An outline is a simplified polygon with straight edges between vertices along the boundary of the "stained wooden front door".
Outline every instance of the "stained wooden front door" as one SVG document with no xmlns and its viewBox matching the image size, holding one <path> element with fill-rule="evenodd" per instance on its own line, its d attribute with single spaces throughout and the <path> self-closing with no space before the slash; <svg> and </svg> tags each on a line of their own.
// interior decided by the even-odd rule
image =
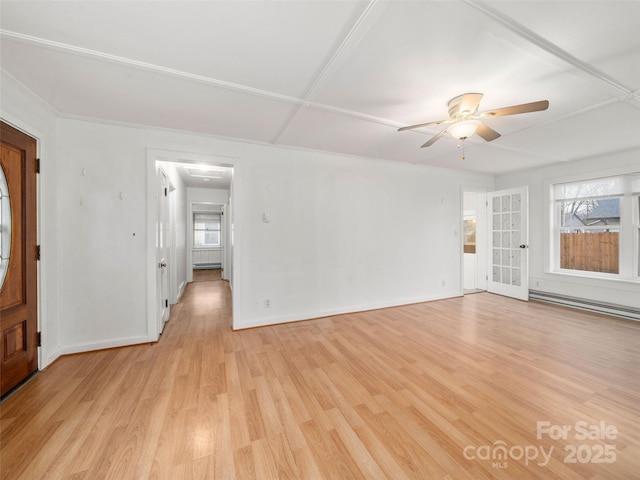
<svg viewBox="0 0 640 480">
<path fill-rule="evenodd" d="M 0 126 L 0 136 L 1 150 L 0 161 L 5 180 L 1 183 L 3 191 L 2 196 L 2 255 L 4 274 L 4 281 L 0 289 L 0 394 L 3 395 L 36 371 L 38 366 L 37 351 L 37 239 L 36 232 L 37 220 L 36 197 L 36 140 L 2 122 Z"/>
</svg>

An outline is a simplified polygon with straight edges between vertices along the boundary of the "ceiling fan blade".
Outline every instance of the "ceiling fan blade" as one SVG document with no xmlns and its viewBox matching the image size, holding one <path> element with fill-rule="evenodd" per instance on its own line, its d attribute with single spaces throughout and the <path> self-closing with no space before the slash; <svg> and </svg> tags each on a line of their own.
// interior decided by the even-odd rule
<svg viewBox="0 0 640 480">
<path fill-rule="evenodd" d="M 489 127 L 481 123 L 477 129 L 475 133 L 488 142 L 497 139 L 502 135 L 497 132 Z"/>
<path fill-rule="evenodd" d="M 462 113 L 466 112 L 470 114 L 475 112 L 480 102 L 483 97 L 483 93 L 467 93 L 460 96 L 460 101 L 459 106 L 456 113 Z"/>
<path fill-rule="evenodd" d="M 436 125 L 450 122 L 450 120 L 439 120 L 441 121 L 436 121 L 419 124 L 403 127 L 399 128 L 398 131 L 402 131 L 414 129 L 431 125 Z"/>
<path fill-rule="evenodd" d="M 550 103 L 546 100 L 524 104 L 506 107 L 501 108 L 484 112 L 480 116 L 481 118 L 505 116 L 546 110 Z"/>
<path fill-rule="evenodd" d="M 421 148 L 427 147 L 433 144 L 434 143 L 444 135 L 445 135 L 448 129 L 448 127 L 447 127 L 436 135 L 431 138 L 431 139 L 421 146 Z"/>
</svg>

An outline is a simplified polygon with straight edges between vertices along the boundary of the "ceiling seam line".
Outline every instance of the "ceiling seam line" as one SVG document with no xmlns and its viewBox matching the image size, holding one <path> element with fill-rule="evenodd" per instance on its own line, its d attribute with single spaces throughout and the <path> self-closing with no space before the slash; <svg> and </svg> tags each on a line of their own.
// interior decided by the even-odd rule
<svg viewBox="0 0 640 480">
<path fill-rule="evenodd" d="M 130 66 L 148 71 L 165 74 L 176 77 L 183 78 L 227 89 L 297 105 L 302 104 L 302 99 L 286 95 L 247 86 L 196 74 L 191 73 L 168 67 L 164 67 L 153 64 L 93 50 L 63 43 L 48 40 L 1 29 L 0 36 L 7 37 L 21 41 L 25 43 L 40 45 L 57 50 L 92 58 L 98 58 L 113 63 Z"/>
<path fill-rule="evenodd" d="M 554 124 L 589 112 L 594 111 L 607 106 L 616 104 L 624 101 L 625 97 L 616 97 L 614 98 L 605 100 L 571 112 L 553 118 L 544 122 L 532 126 L 528 129 L 535 129 Z"/>
<path fill-rule="evenodd" d="M 313 83 L 304 95 L 301 102 L 296 109 L 273 139 L 272 143 L 276 145 L 304 110 L 304 108 L 315 105 L 311 100 L 328 80 L 330 74 L 334 71 L 340 57 L 347 49 L 350 46 L 359 43 L 360 39 L 355 39 L 356 33 L 362 29 L 367 19 L 371 17 L 374 9 L 379 4 L 379 0 L 371 0 L 353 25 L 331 57 L 324 66 L 321 71 L 316 77 Z M 386 3 L 383 8 L 386 8 Z"/>
<path fill-rule="evenodd" d="M 378 0 L 371 0 L 363 12 L 352 27 L 326 64 L 304 96 L 302 101 L 307 101 L 314 96 L 321 83 L 327 76 L 332 68 L 337 62 L 338 58 L 342 52 L 346 50 L 347 46 L 351 43 L 356 33 L 362 26 L 367 17 L 369 17 Z"/>
<path fill-rule="evenodd" d="M 604 73 L 582 61 L 556 45 L 546 40 L 513 19 L 495 10 L 482 2 L 467 0 L 462 0 L 468 5 L 495 20 L 522 38 L 526 40 L 552 55 L 579 69 L 583 72 L 621 91 L 626 94 L 632 93 L 632 90 L 618 82 Z"/>
<path fill-rule="evenodd" d="M 103 60 L 122 65 L 126 65 L 148 71 L 194 81 L 225 89 L 295 105 L 299 107 L 306 107 L 315 108 L 350 117 L 369 121 L 391 127 L 398 128 L 403 124 L 357 112 L 284 95 L 212 78 L 156 65 L 127 58 L 58 42 L 51 41 L 2 29 L 0 29 L 0 36 L 12 38 L 26 43 L 40 45 L 60 51 Z"/>
</svg>

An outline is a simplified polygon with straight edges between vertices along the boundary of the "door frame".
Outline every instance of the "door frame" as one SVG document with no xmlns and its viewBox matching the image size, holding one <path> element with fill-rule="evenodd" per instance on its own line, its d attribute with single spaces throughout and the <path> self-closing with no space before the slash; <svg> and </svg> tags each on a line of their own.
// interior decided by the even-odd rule
<svg viewBox="0 0 640 480">
<path fill-rule="evenodd" d="M 193 217 L 196 212 L 193 207 L 196 205 L 209 205 L 218 207 L 220 208 L 212 213 L 221 213 L 220 249 L 221 247 L 221 279 L 225 279 L 223 275 L 226 267 L 226 259 L 225 259 L 227 244 L 227 239 L 224 235 L 226 234 L 225 215 L 225 211 L 228 204 L 224 203 L 203 201 L 188 202 L 187 229 L 187 282 L 193 282 L 193 261 L 194 225 Z"/>
<path fill-rule="evenodd" d="M 476 193 L 476 290 L 487 291 L 488 240 L 487 209 L 486 202 L 487 194 L 490 190 L 486 188 L 461 186 L 460 231 L 460 270 L 461 293 L 464 295 L 464 204 L 464 193 Z"/>
<path fill-rule="evenodd" d="M 156 161 L 180 163 L 188 163 L 230 167 L 234 169 L 234 173 L 230 190 L 231 202 L 235 202 L 234 189 L 238 171 L 237 166 L 239 158 L 235 157 L 174 151 L 154 148 L 146 148 L 147 192 L 147 223 L 146 227 L 147 239 L 146 270 L 147 286 L 146 290 L 147 302 L 147 341 L 152 342 L 159 340 L 156 311 L 156 271 L 155 229 L 157 212 L 156 197 Z M 230 282 L 232 289 L 232 312 L 237 311 L 239 301 L 237 293 Z M 232 264 L 237 262 L 237 252 L 234 248 L 231 259 Z M 190 267 L 187 263 L 187 273 Z"/>
<path fill-rule="evenodd" d="M 41 368 L 41 341 L 37 337 L 41 330 L 40 309 L 40 238 L 39 203 L 40 199 L 39 186 L 39 155 L 40 143 L 38 138 L 1 117 L 2 124 L 6 127 L 7 136 L 15 138 L 17 144 L 6 142 L 17 150 L 22 151 L 19 168 L 22 172 L 19 181 L 22 189 L 19 197 L 20 209 L 22 219 L 20 225 L 22 231 L 20 244 L 16 246 L 21 252 L 22 265 L 21 270 L 22 287 L 26 289 L 21 296 L 25 317 L 20 316 L 28 326 L 26 333 L 28 336 L 22 340 L 27 347 L 19 356 L 25 360 L 15 359 L 18 363 L 19 370 L 11 370 L 19 375 L 8 384 L 6 391 L 2 392 L 3 397 L 17 388 Z M 14 250 L 14 228 L 12 225 L 11 244 L 10 251 Z M 25 150 L 22 150 L 24 136 L 24 144 L 28 144 Z M 12 207 L 10 217 L 14 216 L 15 211 Z M 19 308 L 16 304 L 7 308 Z M 7 177 L 7 186 L 12 184 Z M 34 258 L 36 245 L 38 254 Z M 14 191 L 12 200 L 17 198 Z M 15 263 L 10 260 L 8 267 Z M 29 156 L 23 154 L 28 150 Z"/>
<path fill-rule="evenodd" d="M 60 356 L 59 342 L 57 338 L 51 338 L 48 325 L 52 324 L 58 326 L 53 328 L 54 332 L 59 331 L 57 313 L 57 309 L 43 308 L 43 305 L 52 305 L 52 302 L 47 302 L 47 298 L 53 298 L 53 305 L 57 305 L 57 283 L 54 276 L 51 282 L 44 281 L 50 275 L 55 275 L 57 256 L 54 250 L 47 250 L 48 240 L 47 231 L 43 228 L 49 217 L 46 209 L 42 200 L 48 192 L 47 183 L 55 182 L 52 171 L 55 173 L 55 165 L 44 155 L 49 144 L 43 132 L 37 128 L 8 113 L 3 111 L 0 116 L 0 120 L 36 140 L 36 155 L 41 161 L 40 173 L 36 176 L 37 244 L 41 246 L 41 258 L 37 265 L 37 328 L 41 335 L 41 345 L 37 347 L 38 369 L 42 370 Z M 52 238 L 51 242 L 55 243 L 56 239 Z"/>
</svg>

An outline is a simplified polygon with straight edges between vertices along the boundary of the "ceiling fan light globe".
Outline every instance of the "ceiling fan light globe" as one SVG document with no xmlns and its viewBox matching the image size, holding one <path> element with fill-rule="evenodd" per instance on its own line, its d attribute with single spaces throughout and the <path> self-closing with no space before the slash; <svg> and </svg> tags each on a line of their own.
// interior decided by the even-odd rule
<svg viewBox="0 0 640 480">
<path fill-rule="evenodd" d="M 475 120 L 464 120 L 456 123 L 449 127 L 448 132 L 454 139 L 460 140 L 468 138 L 474 134 L 481 123 L 479 120 Z"/>
</svg>

